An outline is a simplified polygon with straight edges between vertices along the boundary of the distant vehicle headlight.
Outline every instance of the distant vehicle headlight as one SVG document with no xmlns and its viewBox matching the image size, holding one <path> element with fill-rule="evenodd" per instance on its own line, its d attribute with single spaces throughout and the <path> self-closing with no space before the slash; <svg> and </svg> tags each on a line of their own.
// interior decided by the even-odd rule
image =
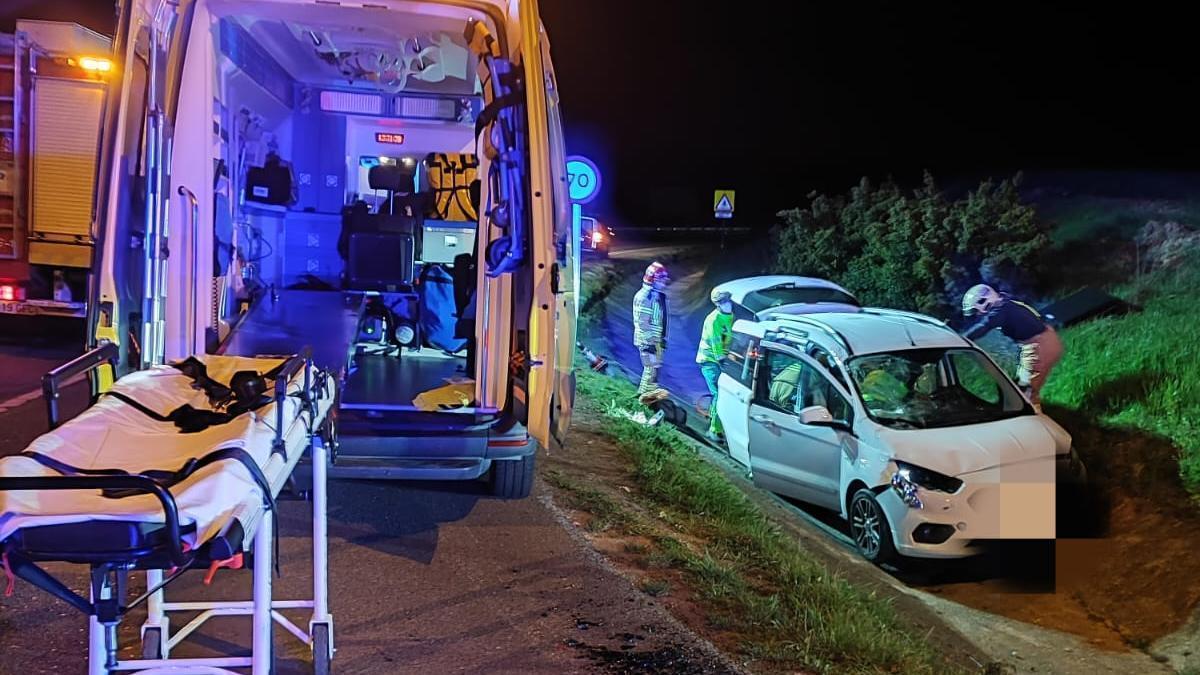
<svg viewBox="0 0 1200 675">
<path fill-rule="evenodd" d="M 961 487 L 963 482 L 959 479 L 951 477 L 926 469 L 902 462 L 896 461 L 897 471 L 892 475 L 891 484 L 901 498 L 904 503 L 913 508 L 920 509 L 924 507 L 918 495 L 918 488 L 950 494 L 957 492 Z"/>
</svg>

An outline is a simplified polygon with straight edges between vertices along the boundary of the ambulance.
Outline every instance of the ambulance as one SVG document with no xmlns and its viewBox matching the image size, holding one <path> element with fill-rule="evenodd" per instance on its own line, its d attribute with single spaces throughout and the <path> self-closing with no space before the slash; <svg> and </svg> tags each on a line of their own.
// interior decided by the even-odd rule
<svg viewBox="0 0 1200 675">
<path fill-rule="evenodd" d="M 100 390 L 123 373 L 200 354 L 254 355 L 310 353 L 319 366 L 336 371 L 341 385 L 335 419 L 322 432 L 334 441 L 331 477 L 486 481 L 499 497 L 520 498 L 529 494 L 537 448 L 561 445 L 571 420 L 579 232 L 572 231 L 558 90 L 537 0 L 125 0 L 120 7 L 99 158 L 94 277 L 87 308 L 91 344 L 118 344 L 121 363 L 95 383 Z"/>
</svg>

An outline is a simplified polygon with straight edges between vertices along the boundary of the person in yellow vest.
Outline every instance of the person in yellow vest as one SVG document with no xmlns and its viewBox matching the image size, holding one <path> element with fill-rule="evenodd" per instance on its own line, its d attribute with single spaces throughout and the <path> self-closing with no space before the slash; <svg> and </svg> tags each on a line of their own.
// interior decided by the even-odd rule
<svg viewBox="0 0 1200 675">
<path fill-rule="evenodd" d="M 731 295 L 728 291 L 713 290 L 709 298 L 716 307 L 705 318 L 699 343 L 696 359 L 711 395 L 711 402 L 709 412 L 710 425 L 706 434 L 709 439 L 718 442 L 723 441 L 723 429 L 717 413 L 718 380 L 721 373 L 721 365 L 727 354 L 732 340 L 733 310 Z"/>
<path fill-rule="evenodd" d="M 637 394 L 643 399 L 643 403 L 666 396 L 666 392 L 658 384 L 658 373 L 663 364 L 663 352 L 666 348 L 668 315 L 666 289 L 671 279 L 664 265 L 656 261 L 646 268 L 641 289 L 635 294 L 632 307 L 634 344 L 640 355 L 643 371 Z"/>
</svg>

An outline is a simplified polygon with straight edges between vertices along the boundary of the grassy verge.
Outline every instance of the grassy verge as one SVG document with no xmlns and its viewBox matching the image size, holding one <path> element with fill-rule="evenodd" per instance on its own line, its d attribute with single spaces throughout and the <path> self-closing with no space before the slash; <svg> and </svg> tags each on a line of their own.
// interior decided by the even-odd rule
<svg viewBox="0 0 1200 675">
<path fill-rule="evenodd" d="M 580 289 L 581 302 L 578 323 L 580 335 L 585 337 L 598 330 L 603 324 L 606 298 L 618 284 L 620 280 L 616 265 L 609 261 L 586 261 L 582 267 Z"/>
<path fill-rule="evenodd" d="M 1063 331 L 1066 354 L 1042 392 L 1047 403 L 1069 408 L 1101 423 L 1145 432 L 1168 439 L 1177 447 L 1180 477 L 1193 496 L 1200 495 L 1200 340 L 1196 340 L 1196 326 L 1200 326 L 1200 304 L 1196 300 L 1196 292 L 1200 287 L 1200 255 L 1175 270 L 1163 271 L 1143 279 L 1141 283 L 1117 289 L 1115 293 L 1143 306 L 1142 311 L 1123 316 L 1099 319 Z"/>
<path fill-rule="evenodd" d="M 956 671 L 920 636 L 911 634 L 888 602 L 851 585 L 805 554 L 714 466 L 700 458 L 692 446 L 672 428 L 643 426 L 619 417 L 606 417 L 600 433 L 609 436 L 632 467 L 638 499 L 666 528 L 649 526 L 601 491 L 551 471 L 547 480 L 569 493 L 572 505 L 593 514 L 587 529 L 619 529 L 648 538 L 653 544 L 644 547 L 648 564 L 681 573 L 703 606 L 711 627 L 739 635 L 739 650 L 748 657 L 778 664 L 781 670 L 801 669 L 826 673 L 943 673 Z M 581 369 L 579 387 L 584 414 L 602 415 L 612 401 L 629 401 L 633 386 L 618 378 L 609 378 Z M 654 596 L 670 592 L 670 582 L 650 578 L 642 589 Z M 644 548 L 638 543 L 625 551 Z"/>
<path fill-rule="evenodd" d="M 563 491 L 568 497 L 567 505 L 571 508 L 586 512 L 592 516 L 585 528 L 591 532 L 601 532 L 616 530 L 626 534 L 636 535 L 645 533 L 646 529 L 639 523 L 638 519 L 605 492 L 583 484 L 571 478 L 560 471 L 551 470 L 544 474 L 544 478 L 552 485 Z"/>
</svg>

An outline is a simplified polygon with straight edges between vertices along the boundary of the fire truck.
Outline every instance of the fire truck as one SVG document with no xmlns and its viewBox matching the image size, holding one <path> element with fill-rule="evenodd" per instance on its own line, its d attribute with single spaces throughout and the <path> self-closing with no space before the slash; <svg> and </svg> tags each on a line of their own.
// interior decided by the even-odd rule
<svg viewBox="0 0 1200 675">
<path fill-rule="evenodd" d="M 97 165 L 99 131 L 108 76 L 113 69 L 110 39 L 73 23 L 20 20 L 14 34 L 0 34 L 0 315 L 86 317 L 88 282 L 93 253 L 93 199 Z"/>
</svg>

